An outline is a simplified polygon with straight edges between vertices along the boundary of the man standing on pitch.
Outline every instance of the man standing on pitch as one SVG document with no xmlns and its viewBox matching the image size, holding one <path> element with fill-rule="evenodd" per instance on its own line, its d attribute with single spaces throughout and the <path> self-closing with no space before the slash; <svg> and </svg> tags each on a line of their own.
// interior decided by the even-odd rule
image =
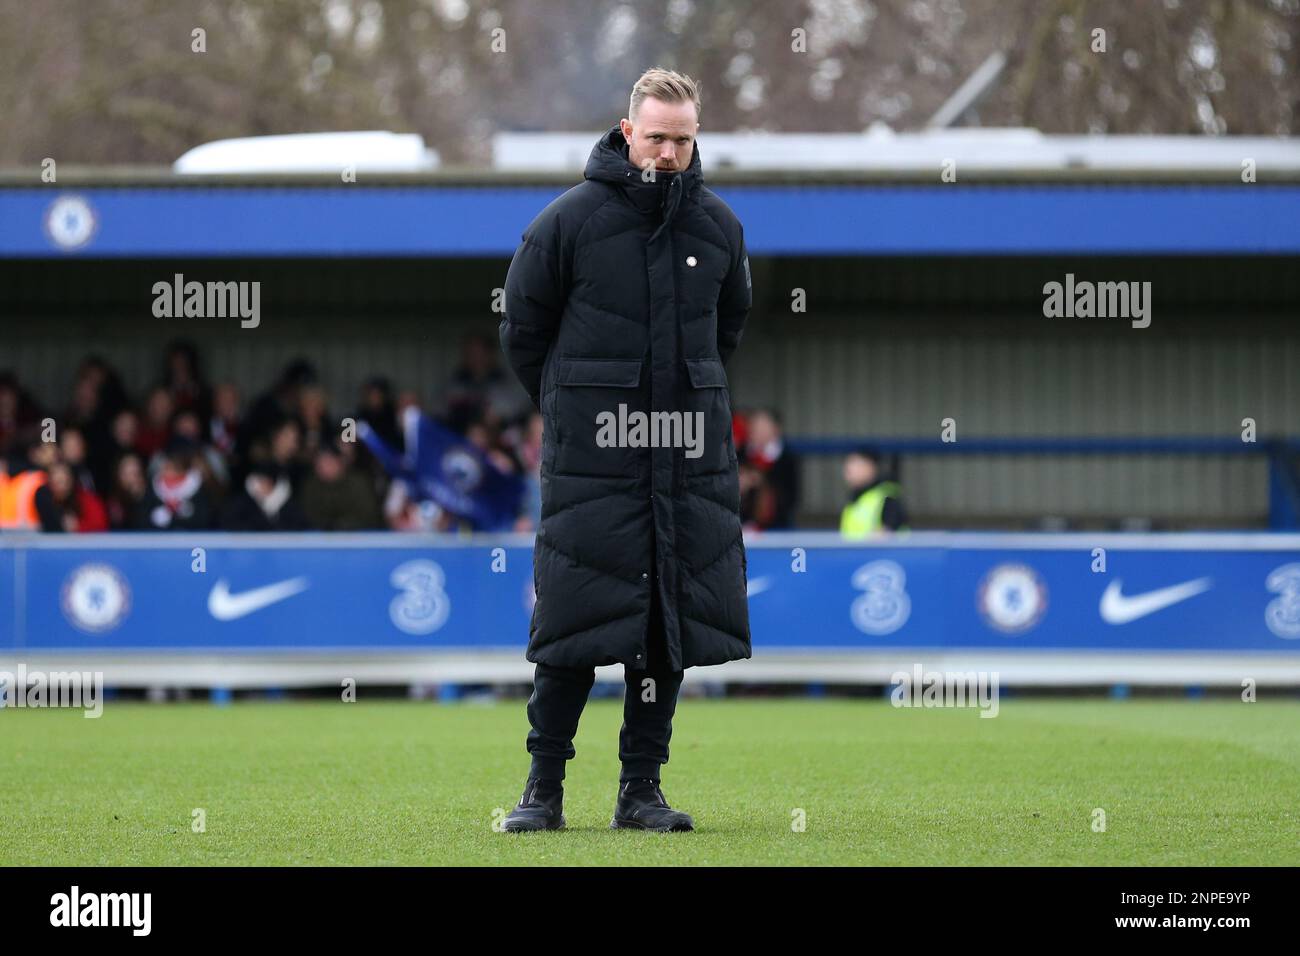
<svg viewBox="0 0 1300 956">
<path fill-rule="evenodd" d="M 536 664 L 534 691 L 528 703 L 530 770 L 522 798 L 502 823 L 507 831 L 563 828 L 562 781 L 596 666 L 623 663 L 627 690 L 618 750 L 622 767 L 612 827 L 665 831 L 694 829 L 690 815 L 670 808 L 659 786 L 659 768 L 666 763 L 676 701 L 685 668 L 751 657 L 736 453 L 725 364 L 738 345 L 752 300 L 749 265 L 741 225 L 729 207 L 704 185 L 696 142 L 701 101 L 694 80 L 674 72 L 652 68 L 634 84 L 627 117 L 603 135 L 589 154 L 583 181 L 550 203 L 527 228 L 508 271 L 500 335 L 503 352 L 544 419 L 541 472 L 542 514 L 534 551 L 535 602 L 526 659 Z M 651 434 L 620 433 L 614 443 L 600 421 L 645 414 Z M 688 423 L 702 423 L 703 441 L 690 434 Z"/>
</svg>

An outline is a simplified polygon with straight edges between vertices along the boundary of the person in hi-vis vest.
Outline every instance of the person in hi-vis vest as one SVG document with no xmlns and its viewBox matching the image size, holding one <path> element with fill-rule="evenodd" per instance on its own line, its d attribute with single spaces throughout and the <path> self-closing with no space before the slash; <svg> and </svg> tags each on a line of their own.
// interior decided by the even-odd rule
<svg viewBox="0 0 1300 956">
<path fill-rule="evenodd" d="M 848 490 L 848 501 L 841 513 L 840 530 L 843 537 L 857 539 L 881 532 L 907 530 L 907 516 L 900 498 L 900 488 L 897 482 L 885 479 L 881 473 L 879 455 L 872 450 L 863 448 L 847 454 L 843 464 L 843 477 Z"/>
</svg>

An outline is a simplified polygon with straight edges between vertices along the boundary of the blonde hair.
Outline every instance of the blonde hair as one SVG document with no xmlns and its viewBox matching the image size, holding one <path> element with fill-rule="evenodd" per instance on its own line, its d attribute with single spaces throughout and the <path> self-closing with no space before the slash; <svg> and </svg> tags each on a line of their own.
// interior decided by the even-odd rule
<svg viewBox="0 0 1300 956">
<path fill-rule="evenodd" d="M 661 68 L 655 67 L 646 71 L 634 84 L 630 98 L 628 118 L 634 121 L 641 102 L 649 96 L 668 103 L 694 102 L 698 120 L 701 106 L 698 84 L 690 76 Z"/>
</svg>

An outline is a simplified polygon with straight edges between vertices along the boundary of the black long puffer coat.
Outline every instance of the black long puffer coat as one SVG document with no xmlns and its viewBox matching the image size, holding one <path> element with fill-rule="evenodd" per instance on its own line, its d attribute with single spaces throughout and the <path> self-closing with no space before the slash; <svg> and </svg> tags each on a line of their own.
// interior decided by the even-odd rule
<svg viewBox="0 0 1300 956">
<path fill-rule="evenodd" d="M 724 365 L 739 343 L 752 301 L 750 271 L 741 225 L 731 209 L 703 184 L 698 145 L 685 172 L 657 172 L 651 182 L 630 161 L 622 132 L 614 126 L 593 147 L 582 182 L 551 202 L 526 229 L 507 273 L 500 343 L 515 373 L 545 418 L 541 471 L 542 515 L 534 550 L 535 603 L 526 660 L 569 667 L 622 663 L 635 670 L 646 667 L 651 588 L 658 589 L 669 663 L 675 670 L 751 657 L 746 571 L 730 395 Z M 703 448 L 636 447 L 636 433 L 620 448 L 599 440 L 598 414 L 620 412 L 702 412 Z"/>
</svg>

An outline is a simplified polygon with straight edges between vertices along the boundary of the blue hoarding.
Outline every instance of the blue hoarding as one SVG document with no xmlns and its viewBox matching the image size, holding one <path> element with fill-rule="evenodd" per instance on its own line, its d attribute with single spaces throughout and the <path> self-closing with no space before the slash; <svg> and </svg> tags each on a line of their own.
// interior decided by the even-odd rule
<svg viewBox="0 0 1300 956">
<path fill-rule="evenodd" d="M 849 545 L 824 532 L 761 537 L 748 545 L 751 622 L 756 657 L 769 650 L 999 649 L 1300 654 L 1300 536 L 1271 534 L 1192 535 L 1017 535 L 918 533 L 872 545 Z M 0 651 L 146 651 L 500 650 L 524 652 L 532 603 L 532 540 L 518 536 L 465 539 L 390 535 L 209 535 L 5 536 L 0 543 Z"/>
<path fill-rule="evenodd" d="M 1040 255 L 1045 254 L 1284 255 L 1300 253 L 1300 185 L 1151 184 L 1113 185 L 1076 184 L 907 186 L 864 184 L 801 186 L 721 185 L 716 190 L 743 221 L 750 255 Z M 224 257 L 511 256 L 526 225 L 566 187 L 559 186 L 213 187 L 180 183 L 173 187 L 0 188 L 0 257 Z"/>
</svg>

